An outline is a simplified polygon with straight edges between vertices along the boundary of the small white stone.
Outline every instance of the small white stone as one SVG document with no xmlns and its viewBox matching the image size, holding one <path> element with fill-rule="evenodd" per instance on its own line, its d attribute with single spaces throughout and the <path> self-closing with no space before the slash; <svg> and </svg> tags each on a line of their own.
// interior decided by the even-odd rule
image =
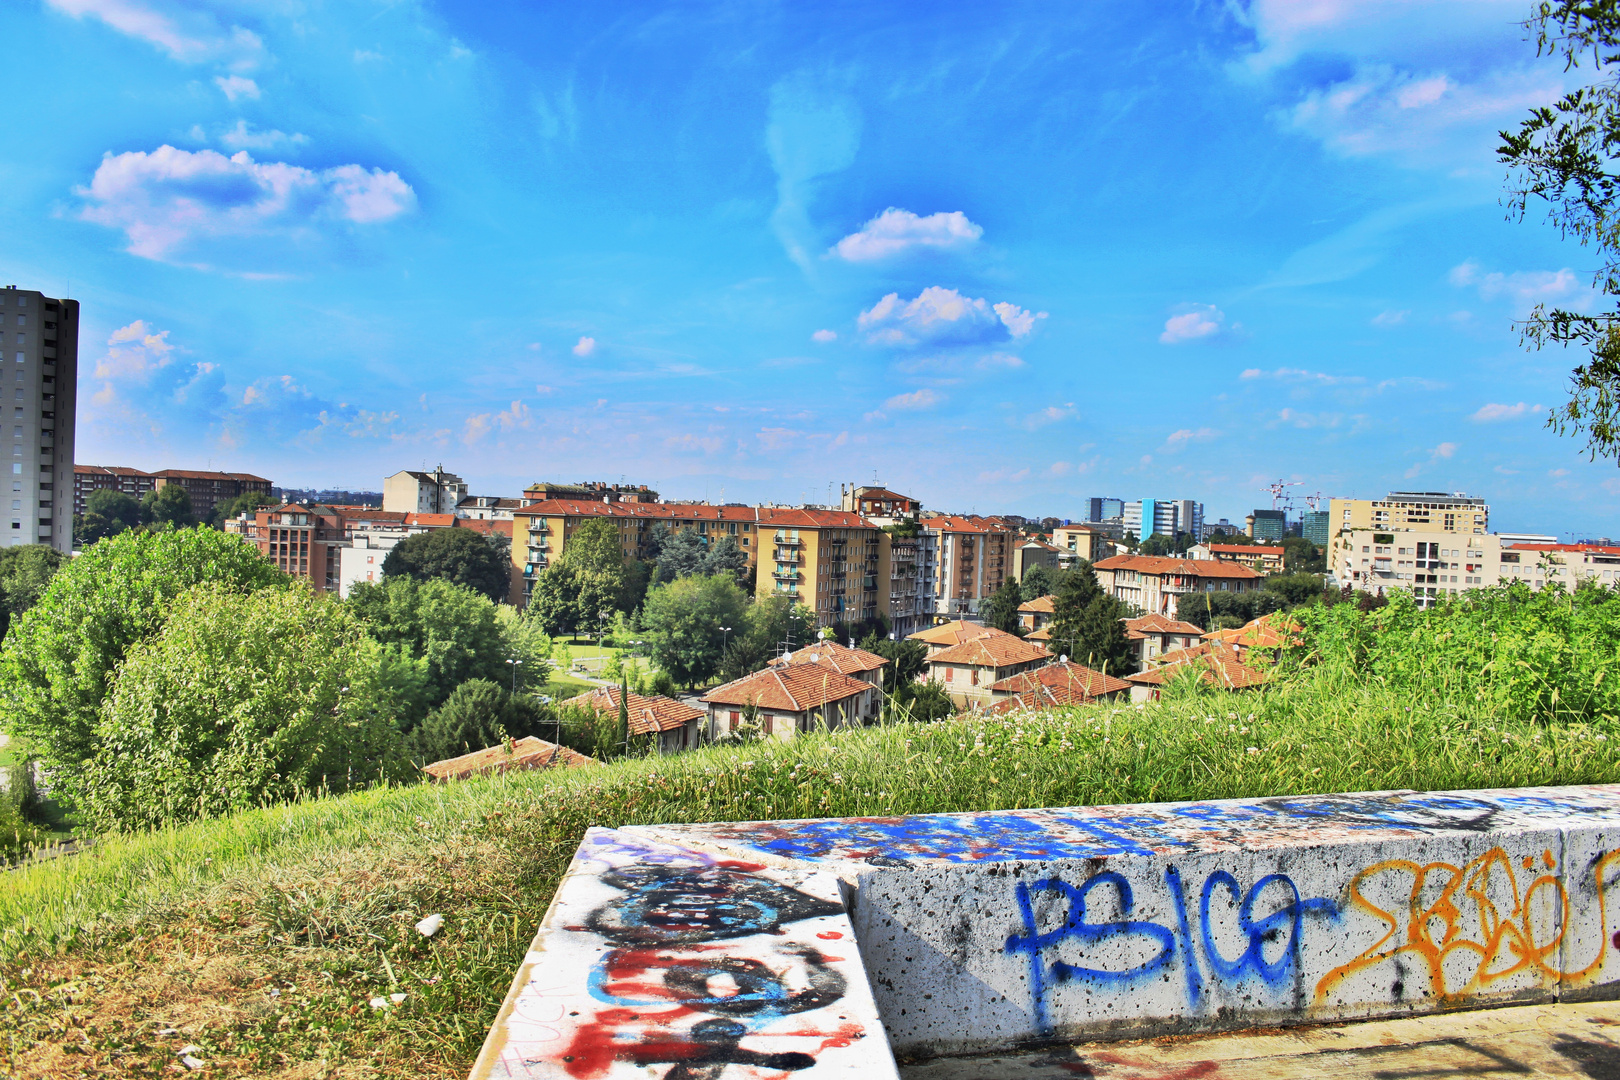
<svg viewBox="0 0 1620 1080">
<path fill-rule="evenodd" d="M 194 1054 L 200 1051 L 201 1048 L 193 1044 L 189 1044 L 177 1051 L 178 1055 L 182 1056 Z"/>
<path fill-rule="evenodd" d="M 371 998 L 368 1003 L 373 1010 L 387 1008 L 390 1003 L 384 998 L 379 996 Z"/>
<path fill-rule="evenodd" d="M 431 938 L 443 927 L 444 917 L 440 914 L 432 914 L 419 921 L 414 928 L 425 937 Z"/>
<path fill-rule="evenodd" d="M 204 1068 L 205 1064 L 204 1062 L 188 1054 L 181 1057 L 181 1063 L 185 1065 L 188 1069 L 194 1071 Z"/>
<path fill-rule="evenodd" d="M 390 1002 L 396 1005 L 405 1001 L 408 995 L 405 993 L 396 993 L 390 995 Z"/>
</svg>

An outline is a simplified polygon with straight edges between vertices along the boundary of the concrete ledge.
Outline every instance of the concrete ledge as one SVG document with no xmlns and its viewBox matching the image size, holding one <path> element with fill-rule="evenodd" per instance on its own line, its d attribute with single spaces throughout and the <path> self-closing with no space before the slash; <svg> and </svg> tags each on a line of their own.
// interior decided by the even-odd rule
<svg viewBox="0 0 1620 1080">
<path fill-rule="evenodd" d="M 877 1077 L 895 1075 L 889 1048 L 909 1060 L 1072 1040 L 1137 1037 L 1620 996 L 1620 785 L 1445 793 L 1402 792 L 861 819 L 739 823 L 592 830 L 578 853 L 481 1054 L 473 1077 L 762 1077 L 809 1069 Z"/>
</svg>

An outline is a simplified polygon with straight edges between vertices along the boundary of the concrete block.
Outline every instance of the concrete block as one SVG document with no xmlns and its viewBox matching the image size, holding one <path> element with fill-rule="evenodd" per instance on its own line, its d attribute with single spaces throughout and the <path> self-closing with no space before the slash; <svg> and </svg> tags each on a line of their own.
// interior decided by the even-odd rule
<svg viewBox="0 0 1620 1080">
<path fill-rule="evenodd" d="M 471 1074 L 477 1080 L 720 1075 L 729 1066 L 749 1066 L 751 1075 L 780 1075 L 815 1067 L 817 1076 L 894 1077 L 894 1065 L 869 991 L 835 877 L 813 871 L 794 874 L 592 828 L 572 862 Z"/>
</svg>

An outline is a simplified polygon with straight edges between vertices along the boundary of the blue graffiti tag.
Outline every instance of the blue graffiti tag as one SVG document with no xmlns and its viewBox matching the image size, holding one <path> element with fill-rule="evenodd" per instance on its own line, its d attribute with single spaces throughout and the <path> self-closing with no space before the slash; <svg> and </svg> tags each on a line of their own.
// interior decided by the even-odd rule
<svg viewBox="0 0 1620 1080">
<path fill-rule="evenodd" d="M 1250 970 L 1272 986 L 1290 979 L 1299 950 L 1302 919 L 1307 911 L 1323 910 L 1331 913 L 1336 911 L 1336 904 L 1326 899 L 1302 900 L 1296 885 L 1284 874 L 1270 874 L 1258 880 L 1244 893 L 1235 877 L 1226 871 L 1215 871 L 1206 878 L 1200 900 L 1201 937 L 1206 959 L 1215 973 L 1225 979 L 1241 979 Z M 1210 918 L 1210 907 L 1215 888 L 1224 886 L 1239 904 L 1239 932 L 1249 943 L 1237 960 L 1228 960 L 1221 954 L 1212 937 Z M 1274 882 L 1286 885 L 1292 896 L 1291 901 L 1257 922 L 1253 918 L 1253 908 L 1262 891 Z M 1287 943 L 1276 961 L 1267 962 L 1264 957 L 1265 944 L 1276 939 L 1279 930 L 1287 926 Z"/>
<path fill-rule="evenodd" d="M 1044 1034 L 1053 1033 L 1046 1014 L 1046 991 L 1048 980 L 1063 982 L 1076 978 L 1105 983 L 1125 982 L 1154 973 L 1169 963 L 1176 949 L 1172 932 L 1154 922 L 1125 919 L 1108 923 L 1091 923 L 1086 920 L 1086 905 L 1091 890 L 1103 884 L 1116 887 L 1120 913 L 1129 916 L 1135 904 L 1131 886 L 1124 876 L 1112 871 L 1095 874 L 1077 888 L 1057 878 L 1031 883 L 1017 883 L 1016 894 L 1027 935 L 1009 935 L 1005 951 L 1028 953 L 1035 1010 L 1035 1027 Z M 1139 934 L 1161 945 L 1160 953 L 1136 967 L 1115 971 L 1054 961 L 1047 967 L 1041 951 L 1071 939 L 1093 947 L 1111 939 Z M 1040 932 L 1031 897 L 1034 892 L 1056 892 L 1065 895 L 1069 905 L 1062 924 L 1055 930 Z"/>
</svg>

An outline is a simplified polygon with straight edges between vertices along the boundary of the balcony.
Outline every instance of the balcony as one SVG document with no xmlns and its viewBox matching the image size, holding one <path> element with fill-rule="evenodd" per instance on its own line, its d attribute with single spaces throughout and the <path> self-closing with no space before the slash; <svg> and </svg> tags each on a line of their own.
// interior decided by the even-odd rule
<svg viewBox="0 0 1620 1080">
<path fill-rule="evenodd" d="M 778 581 L 796 581 L 801 580 L 802 576 L 798 570 L 794 569 L 779 569 L 772 572 L 772 577 Z"/>
<path fill-rule="evenodd" d="M 775 538 L 774 542 L 779 545 L 797 547 L 802 546 L 803 542 L 799 539 L 795 538 L 790 539 L 779 533 Z"/>
</svg>

